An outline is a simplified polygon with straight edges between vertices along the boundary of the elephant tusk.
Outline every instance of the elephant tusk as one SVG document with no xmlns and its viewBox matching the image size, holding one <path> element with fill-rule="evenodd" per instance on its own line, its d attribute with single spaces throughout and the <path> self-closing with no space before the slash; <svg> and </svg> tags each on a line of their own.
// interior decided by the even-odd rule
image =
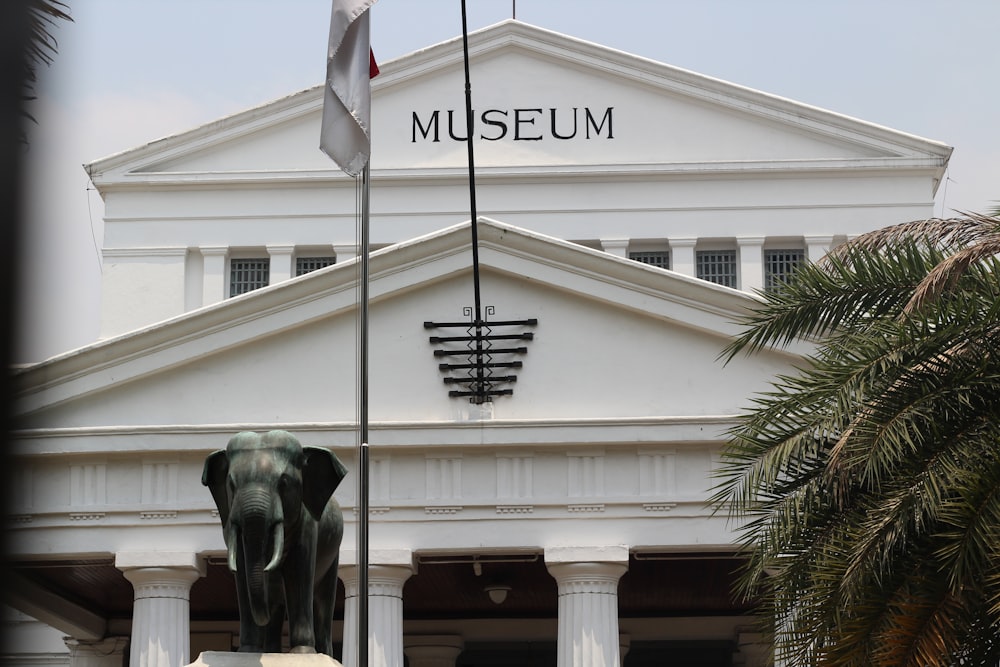
<svg viewBox="0 0 1000 667">
<path fill-rule="evenodd" d="M 271 560 L 265 568 L 264 572 L 270 572 L 277 568 L 280 564 L 282 559 L 283 545 L 283 523 L 279 521 L 274 526 L 273 554 Z"/>
<path fill-rule="evenodd" d="M 230 525 L 228 528 L 225 541 L 227 545 L 228 553 L 227 561 L 229 570 L 234 573 L 237 572 L 237 557 L 236 555 L 238 535 L 235 526 Z"/>
</svg>

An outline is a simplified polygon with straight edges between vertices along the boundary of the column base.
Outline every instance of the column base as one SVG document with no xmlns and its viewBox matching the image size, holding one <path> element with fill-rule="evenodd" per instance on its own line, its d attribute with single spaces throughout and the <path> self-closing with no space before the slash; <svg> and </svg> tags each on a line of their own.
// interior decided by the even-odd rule
<svg viewBox="0 0 1000 667">
<path fill-rule="evenodd" d="M 196 660 L 188 667 L 342 667 L 340 662 L 324 654 L 231 652 L 219 651 L 205 651 L 200 654 Z"/>
</svg>

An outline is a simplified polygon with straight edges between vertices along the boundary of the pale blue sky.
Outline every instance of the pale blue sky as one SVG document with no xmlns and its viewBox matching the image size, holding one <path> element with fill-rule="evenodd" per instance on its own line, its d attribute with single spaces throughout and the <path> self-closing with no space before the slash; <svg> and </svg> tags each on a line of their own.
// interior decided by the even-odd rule
<svg viewBox="0 0 1000 667">
<path fill-rule="evenodd" d="M 330 0 L 69 0 L 74 22 L 59 29 L 59 58 L 42 82 L 30 152 L 33 179 L 26 284 L 24 360 L 35 360 L 91 342 L 98 334 L 102 205 L 80 165 L 320 83 L 324 74 Z M 996 45 L 996 26 L 1000 25 L 1000 3 L 995 0 L 955 0 L 947 3 L 924 0 L 617 0 L 517 0 L 518 20 L 955 146 L 947 184 L 939 190 L 936 213 L 985 209 L 1000 197 L 1000 52 Z M 461 34 L 460 0 L 378 0 L 373 11 L 372 42 L 377 57 L 384 61 Z M 470 30 L 511 17 L 512 0 L 468 0 Z"/>
</svg>

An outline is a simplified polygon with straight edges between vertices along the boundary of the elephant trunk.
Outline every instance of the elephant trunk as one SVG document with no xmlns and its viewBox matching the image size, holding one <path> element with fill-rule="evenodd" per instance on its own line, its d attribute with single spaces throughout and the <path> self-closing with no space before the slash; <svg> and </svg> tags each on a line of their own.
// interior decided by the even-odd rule
<svg viewBox="0 0 1000 667">
<path fill-rule="evenodd" d="M 283 542 L 283 527 L 280 500 L 265 490 L 254 492 L 247 492 L 241 504 L 242 529 L 240 533 L 244 555 L 245 577 L 251 612 L 256 625 L 265 626 L 270 622 L 271 604 L 269 593 L 269 573 L 279 567 L 282 560 Z"/>
</svg>

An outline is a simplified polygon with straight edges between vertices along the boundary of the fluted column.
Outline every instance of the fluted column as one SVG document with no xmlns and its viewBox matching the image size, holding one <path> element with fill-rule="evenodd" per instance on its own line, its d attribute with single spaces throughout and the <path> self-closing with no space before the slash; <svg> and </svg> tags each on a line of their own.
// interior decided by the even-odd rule
<svg viewBox="0 0 1000 667">
<path fill-rule="evenodd" d="M 368 570 L 368 667 L 403 667 L 404 661 L 403 644 L 403 585 L 413 572 L 411 551 L 405 550 L 388 550 L 370 553 L 370 562 Z M 349 563 L 355 560 L 352 552 L 342 552 L 341 559 L 349 564 L 340 566 L 338 574 L 345 584 L 345 613 L 342 664 L 346 667 L 357 667 L 356 639 L 358 634 L 358 599 L 359 591 L 357 566 Z"/>
<path fill-rule="evenodd" d="M 455 635 L 421 635 L 404 637 L 404 650 L 409 662 L 409 667 L 455 667 L 456 661 L 463 649 L 464 643 L 462 637 Z"/>
<path fill-rule="evenodd" d="M 545 550 L 545 560 L 550 574 L 556 579 L 558 588 L 558 614 L 557 667 L 619 667 L 621 663 L 617 592 L 619 579 L 627 571 L 628 551 L 624 546 L 588 549 L 566 548 Z M 594 560 L 576 560 L 590 556 Z"/>
<path fill-rule="evenodd" d="M 122 667 L 124 650 L 128 642 L 126 637 L 110 637 L 99 640 L 83 640 L 70 637 L 65 637 L 64 642 L 70 653 L 70 667 Z"/>
<path fill-rule="evenodd" d="M 193 553 L 120 553 L 116 555 L 116 566 L 133 585 L 134 599 L 129 667 L 181 667 L 190 663 L 190 641 L 189 598 L 192 584 L 205 574 L 204 562 Z"/>
<path fill-rule="evenodd" d="M 342 563 L 338 569 L 338 576 L 344 584 L 345 591 L 342 651 L 341 662 L 344 667 L 357 667 L 358 657 L 357 653 L 358 621 L 358 573 L 356 565 L 346 565 Z M 341 556 L 343 560 L 343 551 Z"/>
</svg>

